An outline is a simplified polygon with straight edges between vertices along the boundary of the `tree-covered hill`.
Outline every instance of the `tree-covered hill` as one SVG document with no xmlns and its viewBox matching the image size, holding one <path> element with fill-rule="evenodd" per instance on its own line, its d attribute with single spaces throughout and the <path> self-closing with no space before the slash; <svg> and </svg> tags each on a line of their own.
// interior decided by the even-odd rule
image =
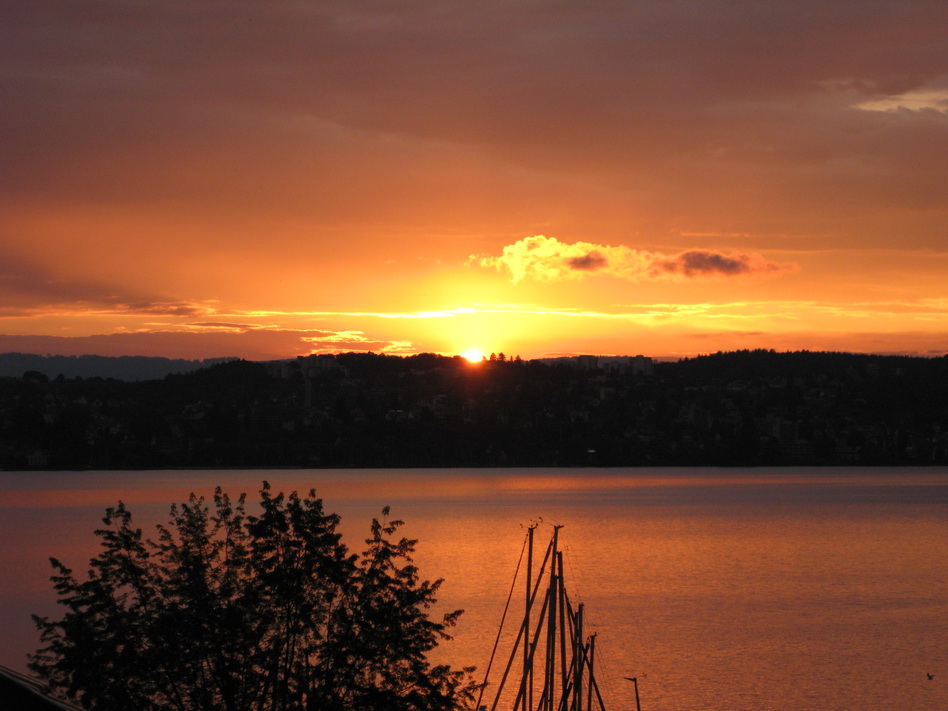
<svg viewBox="0 0 948 711">
<path fill-rule="evenodd" d="M 545 362 L 497 359 L 473 365 L 462 359 L 427 354 L 405 357 L 350 353 L 267 363 L 233 361 L 158 380 L 131 382 L 98 378 L 50 378 L 35 372 L 0 379 L 0 462 L 4 468 L 118 468 L 292 466 L 322 467 L 483 466 L 535 466 L 948 464 L 948 358 L 921 358 L 834 353 L 743 351 L 704 356 L 673 363 L 655 363 L 643 358 L 577 358 Z"/>
</svg>

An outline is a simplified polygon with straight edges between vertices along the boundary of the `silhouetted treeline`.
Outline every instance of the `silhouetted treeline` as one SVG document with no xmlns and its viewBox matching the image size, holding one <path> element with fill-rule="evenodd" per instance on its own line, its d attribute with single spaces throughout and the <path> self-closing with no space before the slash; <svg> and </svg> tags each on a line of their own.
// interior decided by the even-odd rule
<svg viewBox="0 0 948 711">
<path fill-rule="evenodd" d="M 216 467 L 601 466 L 830 465 L 907 465 L 948 464 L 948 359 L 803 352 L 741 351 L 653 365 L 648 359 L 568 359 L 546 362 L 499 359 L 472 366 L 462 359 L 425 354 L 405 358 L 353 353 L 267 363 L 236 361 L 147 382 L 49 377 L 33 371 L 16 378 L 0 378 L 0 463 L 6 469 Z"/>
<path fill-rule="evenodd" d="M 137 381 L 163 378 L 170 374 L 188 373 L 213 364 L 237 359 L 233 358 L 221 358 L 198 360 L 174 359 L 143 356 L 122 356 L 114 357 L 94 355 L 68 356 L 15 353 L 0 353 L 0 376 L 18 376 L 31 370 L 53 379 L 59 375 L 68 378 L 109 377 L 120 380 Z"/>
</svg>

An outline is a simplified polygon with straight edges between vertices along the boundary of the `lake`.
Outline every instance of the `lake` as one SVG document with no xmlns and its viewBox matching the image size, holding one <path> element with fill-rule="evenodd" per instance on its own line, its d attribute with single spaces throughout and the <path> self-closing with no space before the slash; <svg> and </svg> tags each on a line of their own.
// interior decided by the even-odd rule
<svg viewBox="0 0 948 711">
<path fill-rule="evenodd" d="M 345 542 L 359 551 L 371 520 L 385 505 L 406 522 L 403 533 L 419 540 L 415 559 L 425 577 L 446 579 L 438 597 L 444 610 L 465 608 L 453 641 L 440 648 L 438 657 L 459 665 L 486 666 L 528 525 L 538 521 L 537 546 L 544 546 L 554 524 L 560 525 L 568 591 L 574 602 L 585 602 L 587 632 L 597 632 L 598 678 L 610 711 L 635 709 L 631 685 L 621 677 L 638 676 L 643 711 L 906 709 L 940 711 L 948 710 L 948 469 L 671 469 L 345 470 L 94 472 L 0 472 L 0 620 L 3 626 L 0 663 L 20 670 L 38 641 L 28 614 L 56 614 L 47 559 L 52 554 L 80 572 L 98 547 L 93 534 L 105 507 L 123 499 L 145 531 L 166 518 L 169 503 L 185 500 L 190 491 L 209 496 L 218 483 L 229 493 L 255 492 L 264 478 L 277 490 L 316 490 L 328 510 L 341 514 Z"/>
</svg>

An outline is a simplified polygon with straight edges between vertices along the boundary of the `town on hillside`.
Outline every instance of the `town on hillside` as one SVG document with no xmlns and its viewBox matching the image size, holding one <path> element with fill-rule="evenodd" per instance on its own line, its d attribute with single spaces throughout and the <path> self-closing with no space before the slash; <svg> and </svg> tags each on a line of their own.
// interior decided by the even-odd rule
<svg viewBox="0 0 948 711">
<path fill-rule="evenodd" d="M 403 357 L 364 353 L 309 356 L 275 362 L 222 361 L 182 373 L 146 380 L 56 375 L 38 369 L 0 378 L 0 466 L 7 470 L 244 467 L 419 467 L 915 465 L 948 464 L 948 357 L 929 358 L 814 352 L 780 353 L 762 350 L 720 353 L 672 362 L 658 362 L 646 357 L 579 357 L 532 361 L 498 354 L 473 365 L 463 358 L 426 354 Z"/>
</svg>

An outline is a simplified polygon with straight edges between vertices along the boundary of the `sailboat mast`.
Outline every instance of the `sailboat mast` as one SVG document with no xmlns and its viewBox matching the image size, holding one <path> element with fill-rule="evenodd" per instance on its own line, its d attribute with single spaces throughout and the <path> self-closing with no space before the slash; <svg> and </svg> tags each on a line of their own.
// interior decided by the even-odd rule
<svg viewBox="0 0 948 711">
<path fill-rule="evenodd" d="M 568 602 L 565 590 L 565 580 L 563 560 L 563 553 L 559 552 L 557 557 L 558 571 L 559 618 L 561 678 L 561 697 L 566 697 L 570 680 L 567 668 L 567 645 L 572 643 L 567 637 L 566 625 L 569 612 Z"/>
<path fill-rule="evenodd" d="M 574 698 L 573 711 L 583 711 L 582 706 L 582 683 L 584 666 L 583 623 L 584 603 L 579 603 L 576 615 L 574 642 L 574 663 L 573 665 L 575 677 L 574 684 Z"/>
<path fill-rule="evenodd" d="M 524 637 L 524 659 L 523 678 L 526 689 L 526 693 L 523 699 L 523 711 L 530 711 L 533 707 L 533 680 L 532 657 L 530 650 L 530 614 L 532 601 L 533 569 L 534 534 L 537 524 L 531 524 L 528 529 L 527 571 L 525 589 L 525 616 L 524 627 L 528 632 Z"/>
<path fill-rule="evenodd" d="M 548 592 L 549 602 L 549 610 L 545 678 L 545 698 L 547 711 L 554 711 L 555 685 L 557 605 L 558 597 L 558 577 L 557 573 L 558 545 L 558 539 L 559 529 L 563 526 L 555 526 L 551 545 L 552 549 L 551 572 Z"/>
<path fill-rule="evenodd" d="M 587 685 L 588 690 L 587 697 L 587 707 L 588 711 L 592 711 L 592 698 L 594 678 L 595 644 L 596 640 L 596 634 L 590 635 L 588 661 L 589 675 L 589 682 Z"/>
<path fill-rule="evenodd" d="M 527 563 L 525 612 L 489 711 L 497 711 L 503 697 L 511 711 L 606 711 L 594 667 L 596 652 L 596 634 L 586 636 L 585 604 L 579 603 L 575 610 L 565 588 L 565 555 L 559 548 L 559 526 L 555 526 L 541 563 L 535 565 L 535 532 L 537 524 L 528 527 L 525 545 Z M 503 694 L 509 677 L 521 664 L 523 672 L 513 699 Z M 508 599 L 508 608 L 515 589 L 523 561 L 521 556 Z M 640 708 L 636 678 L 627 678 L 635 685 L 636 709 Z M 477 711 L 487 711 L 488 706 L 481 706 L 479 697 L 476 703 Z M 539 657 L 544 656 L 541 682 Z M 486 675 L 481 694 L 488 683 Z M 503 630 L 502 618 L 498 641 Z M 545 569 L 549 563 L 549 575 Z M 541 596 L 544 586 L 546 594 Z"/>
</svg>

